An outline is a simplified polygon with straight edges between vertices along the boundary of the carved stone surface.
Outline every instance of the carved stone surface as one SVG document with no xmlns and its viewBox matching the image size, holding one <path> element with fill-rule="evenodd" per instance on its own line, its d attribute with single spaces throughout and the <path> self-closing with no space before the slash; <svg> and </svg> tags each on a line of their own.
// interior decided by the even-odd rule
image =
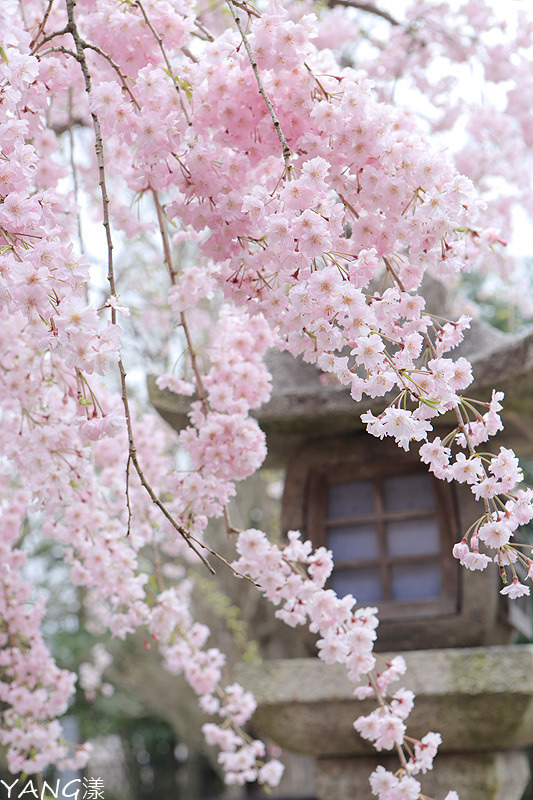
<svg viewBox="0 0 533 800">
<path fill-rule="evenodd" d="M 442 754 L 437 757 L 434 770 L 422 776 L 417 776 L 422 785 L 422 791 L 430 797 L 443 798 L 451 788 L 457 791 L 461 800 L 520 800 L 529 779 L 529 766 L 527 758 L 523 753 L 514 751 L 463 755 Z M 380 764 L 394 772 L 398 766 L 398 761 L 394 757 L 368 758 L 363 757 L 355 759 L 317 759 L 315 766 L 315 793 L 320 800 L 368 800 L 370 793 L 368 778 L 372 771 Z"/>
<path fill-rule="evenodd" d="M 533 645 L 486 647 L 402 652 L 407 664 L 407 674 L 400 684 L 416 694 L 415 707 L 409 718 L 409 733 L 418 739 L 436 727 L 443 737 L 441 752 L 491 752 L 525 747 L 533 743 Z M 375 754 L 371 745 L 360 738 L 351 725 L 355 719 L 375 707 L 372 701 L 359 702 L 353 698 L 353 687 L 341 665 L 328 666 L 317 659 L 291 659 L 266 662 L 258 666 L 239 666 L 238 680 L 253 692 L 259 705 L 253 720 L 260 732 L 289 750 L 324 758 Z M 383 654 L 386 660 L 392 654 Z"/>
</svg>

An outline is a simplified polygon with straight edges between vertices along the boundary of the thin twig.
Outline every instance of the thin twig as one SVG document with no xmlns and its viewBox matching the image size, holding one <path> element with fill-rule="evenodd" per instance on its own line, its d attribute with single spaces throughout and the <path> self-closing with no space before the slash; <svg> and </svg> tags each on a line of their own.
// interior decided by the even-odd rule
<svg viewBox="0 0 533 800">
<path fill-rule="evenodd" d="M 192 367 L 195 377 L 198 395 L 205 416 L 208 412 L 207 395 L 199 368 L 194 347 L 188 326 L 185 313 L 181 311 L 180 320 L 185 336 Z M 152 193 L 154 200 L 163 246 L 164 258 L 170 277 L 172 285 L 176 285 L 177 272 L 174 266 L 172 256 L 169 238 L 165 222 L 164 213 L 157 193 L 152 187 Z"/>
<path fill-rule="evenodd" d="M 339 5 L 346 7 L 350 7 L 370 13 L 384 19 L 394 26 L 399 26 L 401 23 L 389 13 L 378 8 L 373 3 L 367 2 L 360 2 L 357 0 L 329 0 L 328 5 L 332 6 Z"/>
<path fill-rule="evenodd" d="M 131 523 L 133 515 L 130 500 L 129 484 L 130 476 L 131 453 L 129 450 L 125 474 L 125 490 L 126 506 L 128 515 L 127 522 L 126 537 L 130 536 L 131 528 Z"/>
<path fill-rule="evenodd" d="M 256 60 L 238 15 L 237 14 L 233 0 L 226 0 L 235 23 L 238 29 L 249 59 L 258 87 L 259 92 L 263 98 L 268 110 L 278 137 L 282 146 L 283 156 L 287 177 L 290 177 L 292 166 L 290 161 L 291 157 L 291 151 L 272 103 L 263 85 Z"/>
<path fill-rule="evenodd" d="M 468 451 L 471 457 L 476 455 L 476 450 L 473 444 L 459 408 L 456 404 L 453 409 L 457 420 L 457 426 L 465 439 Z M 401 280 L 393 268 L 389 260 L 384 257 L 383 260 L 389 273 L 401 292 L 406 292 L 405 288 Z M 439 358 L 434 345 L 426 331 L 422 334 L 427 347 L 433 359 Z M 485 497 L 484 502 L 485 512 L 490 515 L 490 510 L 488 501 Z M 483 466 L 483 470 L 486 477 L 486 472 Z"/>
<path fill-rule="evenodd" d="M 203 33 L 207 40 L 212 42 L 215 41 L 215 37 L 211 33 L 198 17 L 194 19 L 194 23 L 199 29 Z"/>
<path fill-rule="evenodd" d="M 50 14 L 54 0 L 49 0 L 49 2 L 39 26 L 38 29 L 29 46 L 30 52 L 41 34 L 44 30 Z"/>
<path fill-rule="evenodd" d="M 79 59 L 76 53 L 68 48 L 62 45 L 58 45 L 53 47 L 48 48 L 44 51 L 36 54 L 36 58 L 39 60 L 48 54 L 57 52 L 65 54 L 70 56 L 77 60 Z"/>
<path fill-rule="evenodd" d="M 73 129 L 74 120 L 72 114 L 72 89 L 69 87 L 68 100 L 68 129 L 69 151 L 69 156 L 73 185 L 75 205 L 78 210 L 77 217 L 78 238 L 81 252 L 85 252 L 81 220 L 79 197 L 79 189 L 78 174 L 75 161 L 75 145 Z"/>
<path fill-rule="evenodd" d="M 374 675 L 371 673 L 367 673 L 370 684 L 373 690 L 379 705 L 383 710 L 388 711 L 390 710 L 389 704 L 384 695 L 378 688 Z M 407 762 L 402 747 L 403 742 L 401 743 L 395 742 L 395 749 L 402 767 L 406 772 L 407 768 Z"/>
<path fill-rule="evenodd" d="M 353 215 L 355 219 L 359 219 L 360 217 L 359 213 L 356 210 L 343 195 L 339 193 L 339 197 L 341 200 L 346 209 L 350 210 L 350 211 Z"/>
<path fill-rule="evenodd" d="M 188 58 L 194 63 L 199 63 L 199 59 L 195 56 L 192 53 L 189 49 L 189 48 L 185 46 L 181 48 L 184 55 Z"/>
<path fill-rule="evenodd" d="M 246 1 L 242 2 L 239 0 L 232 0 L 233 4 L 237 7 L 246 12 L 249 16 L 253 16 L 257 18 L 261 18 L 261 14 L 254 8 L 249 5 Z"/>
<path fill-rule="evenodd" d="M 164 212 L 158 197 L 158 194 L 153 188 L 151 189 L 159 225 L 163 246 L 165 264 L 166 264 L 168 270 L 172 285 L 176 284 L 177 273 L 175 268 L 173 262 L 168 234 L 165 223 Z"/>
<path fill-rule="evenodd" d="M 165 586 L 162 572 L 160 555 L 154 535 L 152 539 L 152 548 L 154 567 L 155 574 L 159 590 L 162 592 L 165 590 Z"/>
<path fill-rule="evenodd" d="M 168 57 L 161 37 L 152 24 L 145 10 L 141 0 L 136 0 L 135 6 L 139 8 L 146 24 L 149 28 L 157 42 L 166 64 L 168 73 L 173 82 L 179 98 L 181 107 L 187 121 L 188 125 L 192 124 L 183 99 L 181 88 L 176 78 L 170 61 Z"/>
<path fill-rule="evenodd" d="M 119 65 L 104 51 L 99 47 L 90 43 L 83 41 L 84 48 L 93 50 L 107 60 L 117 73 L 120 79 L 124 89 L 127 92 L 136 108 L 140 110 L 140 106 L 133 94 L 128 84 L 126 76 L 123 73 Z"/>
<path fill-rule="evenodd" d="M 240 532 L 232 523 L 229 515 L 228 506 L 226 505 L 223 510 L 223 513 L 226 530 L 227 537 L 230 538 L 232 534 L 238 533 Z"/>
<path fill-rule="evenodd" d="M 261 588 L 261 586 L 251 578 L 238 570 L 221 555 L 210 547 L 204 542 L 191 535 L 190 536 L 191 540 L 196 543 L 201 547 L 207 550 L 213 557 L 217 559 L 232 571 L 235 575 L 248 581 L 256 588 Z"/>
<path fill-rule="evenodd" d="M 62 29 L 51 33 L 47 35 L 37 43 L 33 45 L 33 49 L 30 51 L 32 55 L 36 53 L 46 42 L 50 41 L 59 36 L 69 33 L 68 25 Z"/>
<path fill-rule="evenodd" d="M 175 520 L 157 496 L 145 476 L 138 460 L 133 431 L 132 421 L 126 384 L 126 372 L 121 357 L 118 363 L 120 375 L 122 401 L 124 409 L 127 430 L 129 450 L 126 471 L 126 477 L 128 481 L 130 465 L 134 467 L 141 484 L 147 492 L 152 501 L 160 510 L 171 525 L 184 539 L 188 545 L 213 575 L 215 571 L 193 542 L 187 530 Z M 95 136 L 95 145 L 99 174 L 99 183 L 102 199 L 103 223 L 106 234 L 107 248 L 108 272 L 107 277 L 111 294 L 116 295 L 113 259 L 113 244 L 109 216 L 109 201 L 107 190 L 102 136 L 98 116 L 91 111 Z M 74 16 L 75 0 L 66 0 L 68 19 L 68 31 L 74 40 L 76 48 L 76 57 L 81 67 L 85 82 L 87 94 L 91 93 L 91 79 L 84 51 L 85 47 L 77 28 Z M 115 308 L 111 308 L 111 321 L 114 326 L 117 318 Z"/>
<path fill-rule="evenodd" d="M 181 312 L 180 317 L 181 325 L 183 329 L 187 344 L 188 351 L 192 367 L 195 377 L 198 395 L 204 415 L 207 415 L 208 411 L 207 394 L 204 387 L 200 371 L 198 366 L 198 362 L 189 329 L 185 313 Z"/>
</svg>

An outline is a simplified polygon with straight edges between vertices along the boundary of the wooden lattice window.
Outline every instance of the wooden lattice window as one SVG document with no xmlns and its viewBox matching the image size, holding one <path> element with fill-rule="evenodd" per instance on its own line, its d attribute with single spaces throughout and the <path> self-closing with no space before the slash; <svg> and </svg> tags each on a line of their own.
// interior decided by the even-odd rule
<svg viewBox="0 0 533 800">
<path fill-rule="evenodd" d="M 329 584 L 340 595 L 353 593 L 359 605 L 379 605 L 383 618 L 409 614 L 416 616 L 454 613 L 457 609 L 457 568 L 450 555 L 451 546 L 455 539 L 455 518 L 450 488 L 435 479 L 427 472 L 411 466 L 397 467 L 389 462 L 384 464 L 330 467 L 325 473 L 318 470 L 311 474 L 307 495 L 307 530 L 315 543 L 324 545 L 333 552 L 335 566 Z"/>
</svg>

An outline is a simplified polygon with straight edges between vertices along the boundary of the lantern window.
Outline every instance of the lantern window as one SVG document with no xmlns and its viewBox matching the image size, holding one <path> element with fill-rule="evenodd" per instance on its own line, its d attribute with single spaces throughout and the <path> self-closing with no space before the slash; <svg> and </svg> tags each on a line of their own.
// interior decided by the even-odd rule
<svg viewBox="0 0 533 800">
<path fill-rule="evenodd" d="M 352 592 L 360 605 L 378 605 L 384 616 L 395 616 L 397 612 L 419 615 L 453 612 L 456 605 L 457 583 L 455 564 L 450 564 L 449 552 L 454 533 L 453 510 L 449 488 L 443 485 L 427 472 L 413 469 L 397 469 L 390 464 L 366 468 L 362 474 L 361 466 L 336 467 L 325 473 L 319 471 L 312 473 L 308 488 L 307 507 L 308 530 L 314 542 L 325 546 L 333 552 L 335 566 L 329 584 L 341 596 Z"/>
</svg>

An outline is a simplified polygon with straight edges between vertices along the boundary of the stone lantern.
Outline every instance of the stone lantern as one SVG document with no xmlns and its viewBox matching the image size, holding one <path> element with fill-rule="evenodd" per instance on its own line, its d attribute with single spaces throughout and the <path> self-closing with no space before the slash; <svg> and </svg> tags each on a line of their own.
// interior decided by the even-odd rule
<svg viewBox="0 0 533 800">
<path fill-rule="evenodd" d="M 521 748 L 533 743 L 533 647 L 511 644 L 519 632 L 531 638 L 530 598 L 521 604 L 501 596 L 497 569 L 466 573 L 451 556 L 451 547 L 479 514 L 469 487 L 454 487 L 434 479 L 413 454 L 402 451 L 392 442 L 376 440 L 363 431 L 360 416 L 369 404 L 355 404 L 345 388 L 323 384 L 315 367 L 284 353 L 274 353 L 270 360 L 273 382 L 272 399 L 255 415 L 267 436 L 270 464 L 284 467 L 286 475 L 282 509 L 282 530 L 298 529 L 317 546 L 324 545 L 334 552 L 335 567 L 329 583 L 341 595 L 352 593 L 360 604 L 379 607 L 378 650 L 404 653 L 410 666 L 405 684 L 419 696 L 411 727 L 414 737 L 435 728 L 444 734 L 438 770 L 423 786 L 428 793 L 455 787 L 462 800 L 519 800 L 530 772 Z M 239 679 L 255 692 L 259 705 L 255 720 L 259 730 L 289 749 L 316 757 L 316 792 L 319 800 L 357 800 L 370 796 L 366 776 L 379 763 L 388 763 L 358 738 L 350 723 L 365 710 L 353 698 L 353 689 L 340 673 L 311 658 L 263 663 L 260 667 L 243 667 Z M 492 385 L 506 392 L 505 435 L 496 444 L 513 447 L 521 457 L 533 455 L 533 335 L 512 337 L 479 322 L 474 324 L 460 353 L 473 363 L 475 379 L 473 394 L 485 399 Z M 157 409 L 176 429 L 185 426 L 187 409 L 177 397 L 150 387 L 150 398 Z M 444 421 L 441 435 L 452 429 L 454 420 Z M 377 399 L 373 411 L 383 408 L 383 398 Z"/>
<path fill-rule="evenodd" d="M 512 641 L 518 632 L 531 637 L 530 599 L 513 603 L 499 594 L 500 580 L 496 570 L 467 573 L 451 555 L 452 546 L 480 513 L 468 485 L 456 486 L 435 479 L 414 453 L 402 451 L 391 439 L 378 440 L 364 432 L 359 418 L 363 408 L 358 408 L 344 388 L 322 387 L 316 369 L 283 353 L 273 357 L 274 390 L 272 400 L 257 416 L 266 433 L 271 456 L 286 468 L 285 489 L 282 501 L 282 530 L 298 529 L 317 546 L 324 545 L 333 552 L 335 567 L 329 583 L 341 596 L 351 592 L 361 605 L 377 605 L 380 613 L 379 648 L 404 650 L 503 644 Z M 505 435 L 497 444 L 515 447 L 522 456 L 531 451 L 529 421 L 516 414 L 507 416 Z M 436 431 L 443 438 L 453 426 L 453 420 Z"/>
</svg>

